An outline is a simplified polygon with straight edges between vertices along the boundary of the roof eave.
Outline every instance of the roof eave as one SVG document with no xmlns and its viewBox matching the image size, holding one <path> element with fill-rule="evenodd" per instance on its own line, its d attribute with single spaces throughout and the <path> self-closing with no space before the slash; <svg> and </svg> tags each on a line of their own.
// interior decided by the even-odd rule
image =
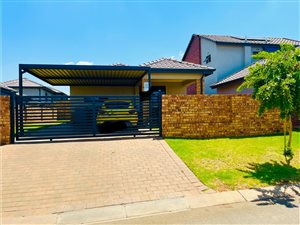
<svg viewBox="0 0 300 225">
<path fill-rule="evenodd" d="M 237 81 L 244 80 L 244 77 L 240 77 L 242 78 L 239 78 L 225 82 L 221 83 L 216 83 L 210 86 L 212 89 L 219 88 L 217 87 L 223 86 L 230 83 Z"/>
<path fill-rule="evenodd" d="M 69 69 L 84 70 L 88 69 L 89 70 L 149 70 L 150 68 L 151 67 L 143 66 L 127 66 L 99 65 L 69 65 L 49 64 L 19 64 L 20 69 L 22 69 L 25 71 L 29 70 L 30 69 Z"/>
<path fill-rule="evenodd" d="M 217 69 L 212 68 L 202 69 L 184 69 L 168 68 L 151 68 L 151 72 L 164 73 L 172 72 L 175 73 L 187 73 L 202 74 L 206 76 L 210 75 Z"/>
<path fill-rule="evenodd" d="M 267 45 L 270 46 L 280 46 L 280 44 L 268 43 L 256 43 L 242 42 L 238 43 L 240 42 L 231 42 L 219 41 L 215 41 L 216 44 L 223 45 L 235 45 L 250 46 L 256 45 L 263 46 Z"/>
</svg>

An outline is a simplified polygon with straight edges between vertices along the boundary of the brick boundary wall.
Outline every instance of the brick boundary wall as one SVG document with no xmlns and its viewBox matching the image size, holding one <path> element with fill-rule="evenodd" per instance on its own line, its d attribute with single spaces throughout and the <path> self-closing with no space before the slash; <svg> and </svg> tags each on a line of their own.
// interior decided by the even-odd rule
<svg viewBox="0 0 300 225">
<path fill-rule="evenodd" d="M 10 142 L 10 96 L 0 96 L 0 146 L 2 145 L 9 144 Z"/>
<path fill-rule="evenodd" d="M 193 138 L 204 138 L 227 137 L 250 136 L 279 133 L 277 132 L 282 132 L 282 123 L 279 117 L 279 111 L 268 111 L 261 117 L 257 116 L 258 104 L 250 95 L 163 95 L 162 100 L 162 120 L 163 136 L 166 137 Z"/>
</svg>

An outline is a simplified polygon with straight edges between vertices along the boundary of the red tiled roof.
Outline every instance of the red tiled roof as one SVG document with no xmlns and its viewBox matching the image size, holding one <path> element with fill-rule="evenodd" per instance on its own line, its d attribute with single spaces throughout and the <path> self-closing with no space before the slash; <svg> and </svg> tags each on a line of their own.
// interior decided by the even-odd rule
<svg viewBox="0 0 300 225">
<path fill-rule="evenodd" d="M 27 78 L 23 78 L 23 87 L 28 88 L 44 88 L 52 92 L 57 93 L 59 93 L 66 94 L 52 87 L 47 86 L 43 86 L 43 85 L 31 80 Z M 2 82 L 2 85 L 7 87 L 14 88 L 18 88 L 19 86 L 19 79 L 14 79 L 16 80 L 11 80 L 4 82 Z"/>
<path fill-rule="evenodd" d="M 26 78 L 23 78 L 23 87 L 44 87 L 40 84 L 37 84 L 39 83 L 33 81 Z M 16 80 L 10 80 L 2 83 L 6 86 L 9 87 L 19 87 L 19 79 L 14 79 Z"/>
<path fill-rule="evenodd" d="M 163 58 L 156 60 L 145 63 L 140 65 L 141 66 L 148 66 L 152 68 L 160 68 L 177 69 L 212 69 L 214 68 L 198 64 L 191 63 L 183 61 L 179 61 L 174 59 L 168 58 Z"/>
</svg>

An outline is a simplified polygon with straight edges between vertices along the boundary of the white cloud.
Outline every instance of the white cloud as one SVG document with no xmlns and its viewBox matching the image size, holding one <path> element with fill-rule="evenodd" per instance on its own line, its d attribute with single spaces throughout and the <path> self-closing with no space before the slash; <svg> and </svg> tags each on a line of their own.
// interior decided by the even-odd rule
<svg viewBox="0 0 300 225">
<path fill-rule="evenodd" d="M 94 65 L 94 63 L 89 61 L 79 61 L 76 63 L 72 61 L 65 63 L 65 65 Z"/>
<path fill-rule="evenodd" d="M 179 51 L 178 55 L 178 59 L 181 60 L 182 60 L 182 58 L 184 54 L 182 51 Z"/>
<path fill-rule="evenodd" d="M 76 64 L 72 61 L 70 62 L 65 63 L 65 65 L 72 65 Z"/>
<path fill-rule="evenodd" d="M 184 54 L 182 51 L 179 51 L 177 55 L 177 56 L 172 55 L 174 56 L 170 56 L 171 59 L 180 60 L 182 60 L 182 58 Z"/>
<path fill-rule="evenodd" d="M 85 61 L 79 61 L 75 64 L 78 65 L 93 65 L 93 62 Z"/>
</svg>

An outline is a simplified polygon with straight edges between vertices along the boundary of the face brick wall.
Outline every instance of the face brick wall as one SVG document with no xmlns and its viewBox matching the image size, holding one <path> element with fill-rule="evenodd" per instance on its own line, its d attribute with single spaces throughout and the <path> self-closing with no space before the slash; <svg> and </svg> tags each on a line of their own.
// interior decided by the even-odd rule
<svg viewBox="0 0 300 225">
<path fill-rule="evenodd" d="M 195 35 L 191 41 L 191 43 L 190 47 L 186 53 L 185 57 L 183 61 L 191 62 L 192 63 L 201 64 L 201 58 L 200 41 L 199 37 L 196 36 Z"/>
<path fill-rule="evenodd" d="M 261 117 L 257 116 L 258 103 L 248 95 L 167 95 L 163 95 L 162 100 L 162 118 L 163 136 L 168 137 L 193 138 L 231 137 L 234 136 L 250 136 L 277 133 L 282 130 L 282 124 L 279 118 L 279 113 L 275 111 L 270 111 L 266 113 Z"/>
<path fill-rule="evenodd" d="M 10 97 L 8 96 L 0 96 L 0 145 L 9 144 L 10 142 Z"/>
</svg>

